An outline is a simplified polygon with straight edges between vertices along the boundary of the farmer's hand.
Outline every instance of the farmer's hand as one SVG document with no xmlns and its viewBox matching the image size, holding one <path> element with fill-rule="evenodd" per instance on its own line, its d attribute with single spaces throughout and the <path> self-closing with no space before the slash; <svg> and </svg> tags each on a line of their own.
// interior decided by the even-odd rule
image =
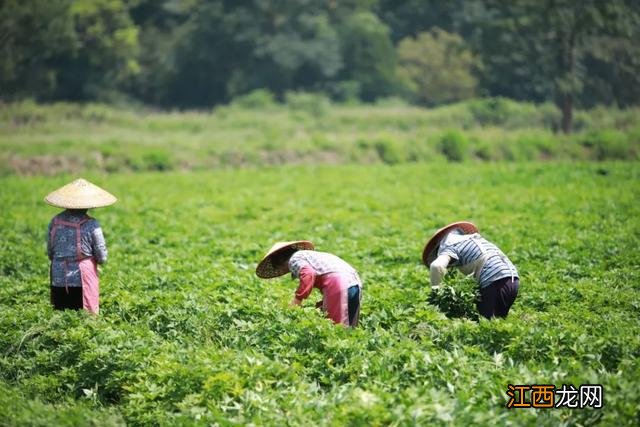
<svg viewBox="0 0 640 427">
<path fill-rule="evenodd" d="M 301 303 L 303 301 L 297 298 L 295 296 L 292 301 L 291 301 L 289 305 L 290 307 L 299 306 Z"/>
</svg>

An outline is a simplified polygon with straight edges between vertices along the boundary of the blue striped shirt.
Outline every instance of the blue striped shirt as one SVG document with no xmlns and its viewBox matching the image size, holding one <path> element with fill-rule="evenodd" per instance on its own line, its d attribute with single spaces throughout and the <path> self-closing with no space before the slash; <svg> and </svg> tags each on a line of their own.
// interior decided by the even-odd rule
<svg viewBox="0 0 640 427">
<path fill-rule="evenodd" d="M 450 266 L 459 267 L 472 263 L 478 260 L 482 255 L 484 250 L 486 258 L 484 265 L 480 271 L 479 279 L 478 281 L 480 288 L 484 288 L 493 282 L 508 277 L 518 278 L 518 273 L 514 265 L 498 247 L 478 234 L 476 234 L 461 241 L 451 244 L 446 244 L 446 239 L 443 239 L 438 251 L 438 256 L 442 255 L 446 255 L 454 259 Z"/>
</svg>

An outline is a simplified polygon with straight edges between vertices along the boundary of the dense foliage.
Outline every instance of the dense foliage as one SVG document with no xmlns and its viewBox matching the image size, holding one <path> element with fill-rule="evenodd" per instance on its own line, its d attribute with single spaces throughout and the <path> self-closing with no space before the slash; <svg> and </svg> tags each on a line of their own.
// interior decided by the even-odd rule
<svg viewBox="0 0 640 427">
<path fill-rule="evenodd" d="M 477 82 L 473 74 L 474 67 L 479 67 L 479 62 L 466 47 L 460 36 L 437 29 L 427 33 L 421 33 L 415 38 L 406 38 L 401 41 L 398 47 L 398 77 L 403 83 L 408 93 L 423 104 L 436 105 L 473 97 L 476 93 Z"/>
<path fill-rule="evenodd" d="M 285 425 L 594 425 L 636 425 L 638 420 L 640 275 L 639 172 L 636 163 L 566 164 L 502 164 L 292 167 L 203 173 L 125 174 L 87 176 L 121 197 L 116 206 L 92 212 L 104 226 L 111 257 L 101 274 L 102 314 L 94 319 L 81 312 L 52 312 L 48 299 L 48 265 L 44 249 L 46 223 L 57 210 L 45 206 L 41 197 L 70 178 L 1 178 L 0 255 L 0 425 L 13 425 L 230 424 Z M 474 321 L 474 284 L 458 275 L 447 277 L 446 286 L 431 294 L 419 255 L 427 236 L 444 223 L 463 218 L 475 221 L 487 237 L 499 244 L 518 266 L 522 280 L 521 292 L 507 320 Z M 365 286 L 360 329 L 350 330 L 331 325 L 308 303 L 304 309 L 286 308 L 296 284 L 288 278 L 265 281 L 257 279 L 252 270 L 274 240 L 309 238 L 321 249 L 339 254 L 361 271 Z M 605 401 L 603 410 L 506 410 L 508 383 L 603 384 Z"/>
<path fill-rule="evenodd" d="M 480 94 L 536 102 L 556 102 L 563 110 L 562 130 L 572 130 L 572 108 L 603 104 L 623 106 L 637 105 L 640 95 L 640 3 L 633 0 L 588 1 L 558 0 L 517 0 L 508 2 L 492 0 L 408 0 L 403 2 L 382 0 L 288 0 L 284 1 L 174 0 L 6 0 L 0 6 L 0 100 L 17 100 L 31 97 L 41 100 L 94 100 L 116 102 L 137 100 L 157 106 L 186 108 L 214 106 L 257 89 L 268 89 L 282 100 L 286 91 L 320 91 L 336 100 L 357 99 L 368 101 L 394 94 L 427 104 L 440 103 Z M 414 82 L 420 74 L 460 80 L 458 87 L 449 82 L 440 88 L 418 84 L 419 89 L 406 91 L 408 60 L 417 57 L 410 67 Z M 423 34 L 439 34 L 430 39 Z"/>
</svg>

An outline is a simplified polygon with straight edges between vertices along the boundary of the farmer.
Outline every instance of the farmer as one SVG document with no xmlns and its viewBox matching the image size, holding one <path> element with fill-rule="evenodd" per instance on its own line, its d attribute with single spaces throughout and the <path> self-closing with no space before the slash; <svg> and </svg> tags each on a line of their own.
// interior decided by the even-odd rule
<svg viewBox="0 0 640 427">
<path fill-rule="evenodd" d="M 275 243 L 256 268 L 257 277 L 270 278 L 281 276 L 290 271 L 293 278 L 299 280 L 299 285 L 291 302 L 292 306 L 301 304 L 310 294 L 314 287 L 319 289 L 323 296 L 323 300 L 315 305 L 323 309 L 334 323 L 354 327 L 358 325 L 360 303 L 362 292 L 362 284 L 357 271 L 342 259 L 332 254 L 315 251 L 312 241 L 303 241 L 281 242 Z"/>
<path fill-rule="evenodd" d="M 71 309 L 78 310 L 82 308 L 93 314 L 99 314 L 99 283 L 97 265 L 107 261 L 107 250 L 103 233 L 98 221 L 87 215 L 87 209 L 107 206 L 116 202 L 116 197 L 97 186 L 83 179 L 78 179 L 45 196 L 45 200 L 48 204 L 66 209 L 53 218 L 49 224 L 47 240 L 47 252 L 51 263 L 50 268 L 51 302 L 55 310 Z"/>
<path fill-rule="evenodd" d="M 446 273 L 448 266 L 457 267 L 464 275 L 473 275 L 480 288 L 480 299 L 477 303 L 477 308 L 481 315 L 487 318 L 498 317 L 506 317 L 517 295 L 519 287 L 519 278 L 517 270 L 513 264 L 499 248 L 478 234 L 478 228 L 471 222 L 462 221 L 453 223 L 437 231 L 425 246 L 422 257 L 424 264 L 430 267 L 430 280 L 432 286 L 438 286 Z"/>
</svg>

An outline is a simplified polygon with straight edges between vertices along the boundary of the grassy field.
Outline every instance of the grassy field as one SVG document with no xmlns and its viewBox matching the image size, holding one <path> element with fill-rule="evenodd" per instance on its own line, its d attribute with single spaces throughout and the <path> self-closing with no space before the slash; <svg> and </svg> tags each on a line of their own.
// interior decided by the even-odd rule
<svg viewBox="0 0 640 427">
<path fill-rule="evenodd" d="M 257 104 L 255 99 L 244 100 L 206 112 L 159 112 L 151 110 L 75 104 L 38 105 L 30 103 L 0 105 L 0 175 L 51 175 L 81 171 L 125 172 L 130 171 L 205 170 L 281 164 L 313 164 L 380 163 L 391 164 L 450 161 L 613 160 L 640 160 L 640 109 L 621 110 L 600 108 L 576 112 L 575 133 L 568 136 L 556 133 L 560 117 L 559 111 L 552 104 L 536 105 L 497 99 L 476 100 L 433 109 L 424 109 L 397 103 L 389 105 L 329 105 L 325 98 L 301 94 L 283 104 Z"/>
<path fill-rule="evenodd" d="M 117 205 L 92 212 L 103 224 L 111 256 L 101 275 L 101 315 L 95 319 L 77 312 L 52 312 L 48 300 L 48 267 L 44 243 L 47 222 L 57 211 L 41 202 L 47 192 L 68 181 L 70 177 L 0 178 L 0 257 L 0 425 L 235 425 L 582 425 L 637 425 L 639 419 L 640 363 L 640 203 L 640 169 L 637 163 L 485 163 L 447 164 L 433 163 L 395 165 L 334 165 L 192 172 L 97 174 L 85 176 L 119 196 Z M 436 228 L 457 219 L 471 219 L 510 256 L 521 272 L 521 292 L 507 320 L 475 321 L 474 283 L 458 275 L 448 276 L 444 288 L 431 294 L 427 269 L 420 263 L 421 247 Z M 296 285 L 289 277 L 264 282 L 253 275 L 256 263 L 275 240 L 312 239 L 320 250 L 337 253 L 359 269 L 365 283 L 360 329 L 334 327 L 312 308 L 317 292 L 302 310 L 286 307 Z M 505 409 L 507 384 L 603 384 L 605 397 L 603 409 Z M 38 130 L 22 149 L 17 141 L 31 133 L 23 129 L 2 141 L 18 154 L 44 136 Z M 86 138 L 99 142 L 98 134 Z"/>
</svg>

